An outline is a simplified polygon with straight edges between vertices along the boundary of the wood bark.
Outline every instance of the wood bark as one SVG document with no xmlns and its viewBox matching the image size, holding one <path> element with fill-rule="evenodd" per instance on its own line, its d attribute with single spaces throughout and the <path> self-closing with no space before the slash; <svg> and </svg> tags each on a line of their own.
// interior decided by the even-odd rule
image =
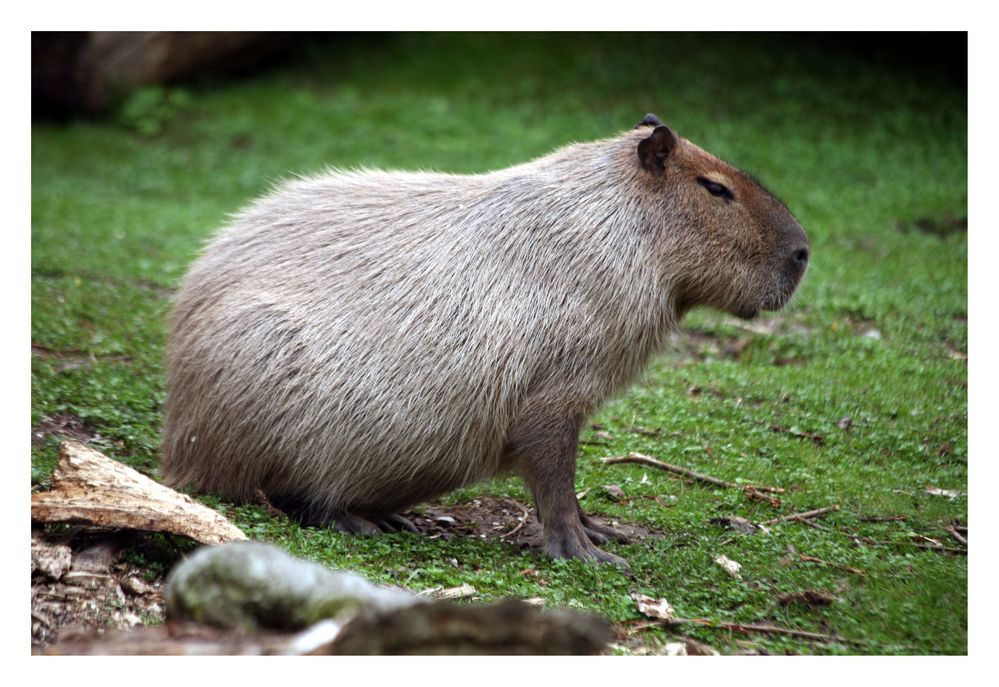
<svg viewBox="0 0 999 687">
<path fill-rule="evenodd" d="M 41 522 L 71 522 L 100 527 L 166 532 L 185 536 L 208 545 L 247 539 L 246 535 L 219 513 L 80 443 L 66 440 L 61 446 L 59 463 L 53 475 L 53 487 L 50 491 L 33 493 L 31 511 L 32 519 Z"/>
</svg>

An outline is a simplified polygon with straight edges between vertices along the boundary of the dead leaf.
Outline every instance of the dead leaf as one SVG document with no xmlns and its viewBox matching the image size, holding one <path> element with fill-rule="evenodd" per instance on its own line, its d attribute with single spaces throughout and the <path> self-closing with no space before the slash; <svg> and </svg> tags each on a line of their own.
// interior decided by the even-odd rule
<svg viewBox="0 0 999 687">
<path fill-rule="evenodd" d="M 714 649 L 710 646 L 697 641 L 688 637 L 684 641 L 686 648 L 686 654 L 689 656 L 716 656 L 720 655 L 718 651 Z"/>
<path fill-rule="evenodd" d="M 743 534 L 752 534 L 757 530 L 757 526 L 745 518 L 738 516 L 721 517 L 709 519 L 709 523 L 737 531 Z"/>
<path fill-rule="evenodd" d="M 686 645 L 684 642 L 670 642 L 665 645 L 663 654 L 666 656 L 688 656 Z"/>
<path fill-rule="evenodd" d="M 674 617 L 675 611 L 665 598 L 661 599 L 656 599 L 637 593 L 632 593 L 631 598 L 636 601 L 639 612 L 648 617 L 668 622 Z"/>
<path fill-rule="evenodd" d="M 619 485 L 613 484 L 608 485 L 603 485 L 603 489 L 610 499 L 616 501 L 622 501 L 626 499 L 625 493 Z"/>
<path fill-rule="evenodd" d="M 720 566 L 726 573 L 735 579 L 742 579 L 740 572 L 742 565 L 724 555 L 721 555 L 713 561 Z"/>
<path fill-rule="evenodd" d="M 935 454 L 939 457 L 946 457 L 954 452 L 954 445 L 950 442 L 945 442 L 939 446 Z"/>
<path fill-rule="evenodd" d="M 935 487 L 926 487 L 925 491 L 927 494 L 946 497 L 950 499 L 955 499 L 966 494 L 965 493 L 952 490 L 948 490 Z"/>
<path fill-rule="evenodd" d="M 957 360 L 967 360 L 968 358 L 967 353 L 959 350 L 949 344 L 945 344 L 945 348 L 947 352 L 949 358 Z"/>
</svg>

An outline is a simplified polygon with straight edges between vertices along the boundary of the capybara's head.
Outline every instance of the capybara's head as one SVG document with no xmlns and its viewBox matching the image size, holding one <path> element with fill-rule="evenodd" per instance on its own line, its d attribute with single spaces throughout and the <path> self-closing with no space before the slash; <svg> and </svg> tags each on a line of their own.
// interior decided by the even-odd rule
<svg viewBox="0 0 999 687">
<path fill-rule="evenodd" d="M 643 191 L 652 218 L 661 217 L 662 245 L 676 294 L 676 305 L 682 312 L 696 305 L 707 305 L 746 319 L 756 316 L 760 310 L 778 310 L 788 302 L 806 270 L 811 249 L 804 230 L 785 205 L 749 175 L 675 134 L 651 114 L 636 127 L 637 153 L 640 162 Z"/>
</svg>

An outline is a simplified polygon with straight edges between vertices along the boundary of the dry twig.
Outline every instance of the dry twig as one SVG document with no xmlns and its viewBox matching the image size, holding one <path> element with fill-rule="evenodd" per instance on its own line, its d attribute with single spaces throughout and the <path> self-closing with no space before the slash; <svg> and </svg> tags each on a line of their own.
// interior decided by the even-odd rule
<svg viewBox="0 0 999 687">
<path fill-rule="evenodd" d="M 824 527 L 816 523 L 801 519 L 794 519 L 805 525 L 823 531 L 842 535 L 850 538 L 857 544 L 866 544 L 876 546 L 900 546 L 905 547 L 909 546 L 921 549 L 951 553 L 962 554 L 967 554 L 967 550 L 959 548 L 943 546 L 934 540 L 924 537 L 923 538 L 935 543 L 926 543 L 897 541 L 877 540 L 859 534 L 842 531 L 842 530 Z"/>
<path fill-rule="evenodd" d="M 529 516 L 529 509 L 513 499 L 507 499 L 516 505 L 521 509 L 523 516 L 520 521 L 519 524 L 509 531 L 501 535 L 500 538 L 504 538 L 513 536 L 523 528 L 527 521 Z"/>
<path fill-rule="evenodd" d="M 601 462 L 608 465 L 626 463 L 633 463 L 646 465 L 670 472 L 698 481 L 724 488 L 735 489 L 745 489 L 750 486 L 757 491 L 775 493 L 784 493 L 782 488 L 766 486 L 740 485 L 723 480 L 679 466 L 666 463 L 646 455 L 632 452 L 624 456 L 615 456 L 602 458 Z"/>
<path fill-rule="evenodd" d="M 654 627 L 666 627 L 671 629 L 684 625 L 694 624 L 704 627 L 746 633 L 744 634 L 757 633 L 791 636 L 813 641 L 824 642 L 835 642 L 864 645 L 868 643 L 862 640 L 853 640 L 831 635 L 799 630 L 772 625 L 763 625 L 719 622 L 704 618 L 673 618 L 667 621 L 656 620 L 636 623 L 629 627 L 631 634 Z"/>
<path fill-rule="evenodd" d="M 801 561 L 812 562 L 843 570 L 852 573 L 866 576 L 866 571 L 841 564 L 798 553 L 797 555 Z"/>
<path fill-rule="evenodd" d="M 623 430 L 627 432 L 644 436 L 656 436 L 661 433 L 661 429 L 651 429 L 637 426 L 633 426 Z"/>
<path fill-rule="evenodd" d="M 958 532 L 957 528 L 953 526 L 948 525 L 946 529 L 952 536 L 955 539 L 961 544 L 968 547 L 968 540 Z M 965 534 L 967 531 L 965 527 Z"/>
<path fill-rule="evenodd" d="M 859 645 L 867 644 L 864 640 L 848 639 L 832 635 L 799 630 L 773 625 L 764 625 L 718 622 L 707 619 L 696 619 L 674 618 L 668 622 L 668 626 L 687 624 L 697 624 L 705 627 L 740 632 L 747 634 L 756 633 L 791 636 L 812 641 L 825 642 L 835 642 Z"/>
<path fill-rule="evenodd" d="M 812 510 L 778 517 L 765 522 L 764 525 L 769 526 L 787 521 L 798 520 L 803 521 L 807 519 L 821 517 L 831 512 L 839 511 L 840 507 L 837 503 L 835 505 Z"/>
<path fill-rule="evenodd" d="M 890 516 L 862 516 L 858 519 L 863 522 L 883 522 L 906 521 L 908 516 L 902 515 L 892 515 Z"/>
<path fill-rule="evenodd" d="M 759 489 L 753 486 L 746 486 L 743 491 L 744 495 L 750 500 L 760 501 L 768 503 L 774 508 L 780 508 L 781 504 L 780 498 L 768 496 L 760 491 Z"/>
</svg>

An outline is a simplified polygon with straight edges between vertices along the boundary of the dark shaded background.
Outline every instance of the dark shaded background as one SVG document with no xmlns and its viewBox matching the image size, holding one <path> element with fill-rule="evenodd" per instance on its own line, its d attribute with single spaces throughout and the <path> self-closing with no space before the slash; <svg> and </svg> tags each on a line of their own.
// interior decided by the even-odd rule
<svg viewBox="0 0 999 687">
<path fill-rule="evenodd" d="M 311 52 L 333 50 L 347 54 L 354 51 L 377 50 L 393 41 L 395 33 L 189 33 L 131 33 L 33 32 L 32 37 L 32 118 L 64 118 L 105 113 L 136 87 L 155 84 L 164 85 L 191 82 L 207 87 L 224 79 L 245 76 L 272 65 L 286 66 L 307 58 Z M 872 67 L 923 72 L 934 78 L 943 78 L 967 91 L 967 34 L 958 32 L 924 33 L 857 33 L 789 33 L 757 34 L 776 50 L 826 53 L 830 59 L 853 57 L 869 62 Z M 661 33 L 630 34 L 632 40 L 645 42 L 671 39 L 679 34 Z M 722 36 L 702 33 L 707 54 Z"/>
</svg>

